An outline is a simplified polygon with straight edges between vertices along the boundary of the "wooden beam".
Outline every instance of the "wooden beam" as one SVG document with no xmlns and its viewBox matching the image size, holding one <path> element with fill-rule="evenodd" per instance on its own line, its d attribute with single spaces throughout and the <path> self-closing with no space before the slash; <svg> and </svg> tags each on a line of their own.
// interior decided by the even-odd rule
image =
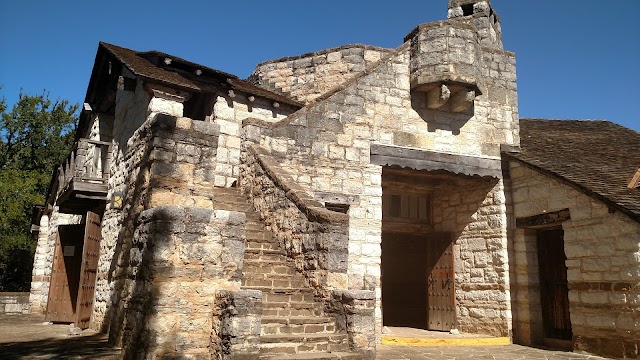
<svg viewBox="0 0 640 360">
<path fill-rule="evenodd" d="M 460 174 L 470 176 L 492 177 L 497 179 L 502 178 L 502 164 L 500 159 L 483 158 L 470 156 L 441 153 L 432 151 L 378 144 L 372 144 L 370 148 L 372 164 L 386 166 L 396 166 L 418 170 L 426 170 L 430 171 L 441 170 L 447 171 L 456 174 Z"/>
<path fill-rule="evenodd" d="M 410 223 L 400 222 L 384 221 L 383 219 L 382 226 L 382 231 L 385 232 L 399 233 L 420 234 L 427 234 L 433 232 L 433 226 L 428 224 Z"/>
<path fill-rule="evenodd" d="M 528 217 L 520 218 L 516 218 L 516 228 L 537 228 L 546 227 L 554 225 L 558 225 L 562 222 L 571 219 L 570 210 L 568 208 L 557 211 L 541 214 Z"/>
<path fill-rule="evenodd" d="M 638 169 L 634 175 L 628 186 L 629 189 L 633 189 L 639 187 L 640 183 L 640 168 L 638 168 Z"/>
</svg>

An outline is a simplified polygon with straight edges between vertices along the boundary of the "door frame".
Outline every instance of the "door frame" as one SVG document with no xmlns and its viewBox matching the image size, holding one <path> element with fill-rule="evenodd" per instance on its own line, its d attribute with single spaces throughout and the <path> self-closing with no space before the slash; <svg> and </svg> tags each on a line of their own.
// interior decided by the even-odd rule
<svg viewBox="0 0 640 360">
<path fill-rule="evenodd" d="M 568 295 L 569 293 L 566 262 L 567 258 L 565 249 L 564 232 L 562 226 L 556 226 L 552 227 L 547 227 L 536 229 L 536 249 L 538 260 L 538 268 L 540 292 L 540 301 L 542 320 L 543 342 L 554 342 L 571 341 L 573 333 L 570 315 L 570 303 Z M 544 282 L 550 280 L 545 278 L 542 269 L 548 267 L 549 263 L 545 263 L 550 257 L 541 256 L 543 241 L 561 242 L 564 271 L 564 277 L 562 290 L 562 294 L 556 293 L 544 285 Z M 544 300 L 554 298 L 554 303 L 564 304 L 563 311 L 566 325 L 568 325 L 568 329 L 564 330 L 568 334 L 562 334 L 563 330 L 555 329 L 550 323 L 557 319 L 551 317 L 553 311 L 548 308 L 548 303 Z M 543 234 L 556 231 L 562 232 L 557 239 L 545 239 Z M 556 299 L 559 294 L 564 299 Z"/>
<path fill-rule="evenodd" d="M 95 212 L 88 211 L 80 224 L 75 224 L 59 225 L 56 231 L 56 241 L 54 249 L 54 257 L 51 266 L 51 274 L 47 299 L 47 304 L 45 312 L 45 319 L 49 321 L 52 318 L 50 314 L 54 287 L 54 282 L 60 281 L 59 276 L 54 275 L 58 273 L 55 267 L 60 266 L 59 262 L 64 261 L 64 257 L 60 229 L 61 226 L 80 226 L 84 225 L 83 238 L 78 242 L 82 244 L 82 250 L 80 262 L 80 267 L 75 271 L 78 271 L 78 287 L 75 299 L 68 299 L 72 302 L 71 307 L 74 314 L 61 320 L 53 320 L 65 323 L 70 321 L 77 327 L 84 329 L 89 328 L 95 295 L 95 285 L 97 277 L 97 267 L 99 259 L 99 254 L 101 238 L 101 216 Z M 65 275 L 68 279 L 69 276 L 65 268 Z M 75 300 L 75 306 L 72 304 Z"/>
</svg>

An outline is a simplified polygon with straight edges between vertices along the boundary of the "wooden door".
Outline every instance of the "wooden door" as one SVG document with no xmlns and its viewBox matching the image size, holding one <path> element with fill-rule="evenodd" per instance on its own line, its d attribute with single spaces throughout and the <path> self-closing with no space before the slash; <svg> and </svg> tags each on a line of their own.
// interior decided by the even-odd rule
<svg viewBox="0 0 640 360">
<path fill-rule="evenodd" d="M 48 321 L 54 322 L 73 323 L 76 318 L 78 288 L 80 279 L 79 277 L 82 257 L 83 239 L 84 225 L 60 225 L 57 232 L 49 291 L 45 318 Z"/>
<path fill-rule="evenodd" d="M 572 339 L 572 333 L 569 309 L 566 257 L 564 250 L 563 231 L 560 227 L 559 229 L 541 230 L 537 232 L 537 242 L 540 280 L 542 314 L 545 337 L 557 339 Z"/>
<path fill-rule="evenodd" d="M 77 327 L 84 329 L 89 327 L 90 320 L 93 309 L 94 296 L 101 237 L 101 220 L 100 215 L 92 212 L 87 212 L 84 237 L 84 243 L 82 259 L 82 266 L 80 270 L 80 282 L 78 298 L 78 305 L 77 318 L 75 322 Z"/>
<path fill-rule="evenodd" d="M 452 238 L 450 233 L 435 233 L 429 235 L 427 241 L 427 261 L 426 266 L 427 288 L 428 328 L 430 330 L 448 331 L 456 327 L 455 322 L 455 291 L 453 257 L 453 245 Z"/>
</svg>

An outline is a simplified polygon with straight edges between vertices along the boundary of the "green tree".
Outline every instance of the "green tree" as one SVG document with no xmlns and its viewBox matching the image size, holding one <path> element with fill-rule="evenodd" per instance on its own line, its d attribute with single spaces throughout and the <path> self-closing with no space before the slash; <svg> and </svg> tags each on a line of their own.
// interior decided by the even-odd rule
<svg viewBox="0 0 640 360">
<path fill-rule="evenodd" d="M 72 105 L 66 100 L 51 101 L 48 94 L 34 95 L 24 94 L 20 92 L 18 100 L 9 112 L 4 97 L 0 100 L 0 283 L 0 291 L 28 291 L 31 275 L 31 269 L 36 242 L 29 235 L 31 217 L 33 206 L 44 203 L 53 171 L 68 154 L 72 142 L 77 116 L 78 105 Z"/>
</svg>

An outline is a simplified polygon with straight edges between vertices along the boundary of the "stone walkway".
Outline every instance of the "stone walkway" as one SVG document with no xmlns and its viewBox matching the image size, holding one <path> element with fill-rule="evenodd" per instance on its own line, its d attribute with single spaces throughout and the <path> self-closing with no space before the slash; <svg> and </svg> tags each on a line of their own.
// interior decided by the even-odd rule
<svg viewBox="0 0 640 360">
<path fill-rule="evenodd" d="M 75 359 L 119 359 L 120 351 L 107 345 L 106 336 L 87 329 L 77 336 L 69 336 L 69 325 L 43 325 L 44 320 L 41 316 L 23 315 L 8 315 L 0 314 L 0 359 L 4 360 L 13 359 L 52 359 L 56 358 Z M 432 347 L 379 345 L 376 360 L 424 360 L 428 359 L 447 360 L 470 360 L 485 359 L 508 360 L 565 360 L 604 359 L 599 357 L 572 353 L 568 352 L 543 350 L 516 345 L 498 346 L 452 346 Z"/>
<path fill-rule="evenodd" d="M 507 360 L 566 360 L 603 359 L 603 358 L 591 355 L 585 355 L 568 352 L 544 350 L 517 345 L 495 346 L 471 346 L 467 347 L 457 346 L 428 347 L 412 346 L 404 346 L 378 345 L 376 360 L 424 360 L 428 359 L 447 360 L 471 360 L 484 359 Z"/>
</svg>

